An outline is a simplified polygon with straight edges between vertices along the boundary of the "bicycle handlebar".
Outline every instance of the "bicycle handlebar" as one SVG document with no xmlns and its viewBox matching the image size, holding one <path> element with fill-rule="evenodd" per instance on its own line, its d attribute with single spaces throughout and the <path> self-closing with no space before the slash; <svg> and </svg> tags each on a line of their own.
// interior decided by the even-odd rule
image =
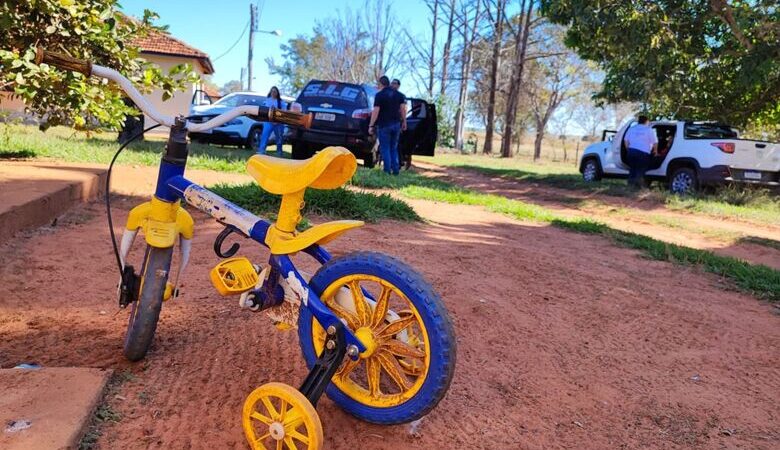
<svg viewBox="0 0 780 450">
<path fill-rule="evenodd" d="M 39 65 L 43 63 L 62 69 L 81 73 L 88 77 L 92 75 L 114 81 L 131 99 L 135 105 L 155 121 L 165 126 L 172 127 L 175 123 L 175 118 L 161 113 L 133 86 L 132 82 L 115 70 L 98 65 L 94 65 L 90 62 L 46 50 L 39 46 L 36 50 L 35 63 Z M 304 128 L 310 128 L 312 120 L 312 115 L 262 106 L 244 105 L 221 114 L 203 123 L 195 123 L 188 121 L 186 125 L 187 130 L 193 132 L 200 132 L 215 128 L 239 116 L 248 116 L 255 120 L 276 122 Z"/>
</svg>

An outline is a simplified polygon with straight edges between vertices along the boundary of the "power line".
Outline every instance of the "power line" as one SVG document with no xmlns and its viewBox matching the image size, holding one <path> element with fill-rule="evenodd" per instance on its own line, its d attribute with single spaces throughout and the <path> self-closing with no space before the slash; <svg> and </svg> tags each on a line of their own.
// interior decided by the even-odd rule
<svg viewBox="0 0 780 450">
<path fill-rule="evenodd" d="M 226 55 L 235 48 L 235 47 L 240 41 L 244 36 L 251 22 L 251 21 L 252 20 L 248 21 L 246 25 L 238 39 L 231 45 L 229 49 L 220 55 L 215 58 L 212 59 L 212 63 L 213 62 L 221 58 Z"/>
</svg>

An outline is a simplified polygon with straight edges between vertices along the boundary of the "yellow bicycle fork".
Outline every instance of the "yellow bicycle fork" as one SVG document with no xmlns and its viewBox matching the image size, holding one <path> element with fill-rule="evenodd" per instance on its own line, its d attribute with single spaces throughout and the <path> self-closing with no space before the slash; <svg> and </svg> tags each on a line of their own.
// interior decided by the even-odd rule
<svg viewBox="0 0 780 450">
<path fill-rule="evenodd" d="M 163 299 L 167 300 L 177 295 L 178 282 L 180 277 L 187 265 L 191 251 L 191 246 L 194 229 L 194 222 L 190 214 L 180 206 L 180 200 L 169 202 L 153 197 L 151 200 L 135 207 L 130 211 L 120 245 L 120 257 L 123 267 L 130 249 L 139 230 L 143 231 L 144 237 L 148 245 L 157 248 L 169 248 L 174 246 L 177 238 L 179 238 L 180 263 L 173 283 L 167 283 Z"/>
</svg>

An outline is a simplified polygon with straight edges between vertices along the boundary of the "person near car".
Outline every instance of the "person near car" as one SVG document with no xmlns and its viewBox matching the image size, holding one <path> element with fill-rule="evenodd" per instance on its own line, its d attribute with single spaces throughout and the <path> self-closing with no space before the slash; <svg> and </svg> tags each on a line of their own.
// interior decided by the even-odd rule
<svg viewBox="0 0 780 450">
<path fill-rule="evenodd" d="M 275 140 L 277 149 L 277 156 L 282 157 L 283 153 L 283 141 L 285 128 L 283 124 L 267 122 L 263 122 L 263 129 L 262 134 L 257 151 L 258 154 L 265 154 L 268 141 L 272 132 L 275 136 Z M 287 109 L 287 104 L 281 98 L 278 88 L 274 85 L 270 90 L 267 96 L 268 97 L 264 102 L 263 106 L 279 109 Z"/>
<path fill-rule="evenodd" d="M 404 150 L 412 148 L 408 146 L 399 146 L 399 167 L 403 166 L 407 170 L 411 168 L 412 156 L 411 150 L 407 151 Z M 406 97 L 400 90 L 401 83 L 399 79 L 396 78 L 391 81 L 391 88 L 400 94 L 405 105 L 406 101 Z M 401 119 L 405 121 L 405 116 Z"/>
<path fill-rule="evenodd" d="M 382 156 L 384 171 L 389 174 L 398 175 L 400 168 L 398 152 L 398 143 L 401 131 L 406 129 L 406 108 L 405 99 L 401 94 L 390 87 L 390 79 L 386 76 L 381 76 L 378 85 L 379 91 L 376 95 L 369 125 L 369 134 L 376 134 L 379 144 L 379 149 Z"/>
<path fill-rule="evenodd" d="M 627 160 L 630 170 L 629 169 L 628 185 L 632 187 L 639 188 L 645 187 L 645 174 L 649 168 L 652 162 L 652 155 L 656 154 L 658 141 L 655 131 L 649 124 L 647 116 L 641 115 L 638 118 L 638 124 L 629 128 L 625 134 L 624 140 L 627 150 Z"/>
</svg>

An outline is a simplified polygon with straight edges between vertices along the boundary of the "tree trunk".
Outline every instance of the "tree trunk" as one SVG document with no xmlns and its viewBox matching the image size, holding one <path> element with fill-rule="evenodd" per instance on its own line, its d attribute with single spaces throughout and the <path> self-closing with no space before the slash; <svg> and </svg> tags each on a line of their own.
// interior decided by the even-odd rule
<svg viewBox="0 0 780 450">
<path fill-rule="evenodd" d="M 522 0 L 521 5 L 521 13 L 525 15 L 521 17 L 520 28 L 517 32 L 515 38 L 516 43 L 514 65 L 510 85 L 510 89 L 504 116 L 504 132 L 501 144 L 501 157 L 512 157 L 512 140 L 514 136 L 514 129 L 519 101 L 521 85 L 530 30 L 530 18 L 534 4 L 533 0 L 528 0 L 528 9 L 523 13 L 526 4 L 526 0 Z"/>
<path fill-rule="evenodd" d="M 433 0 L 434 5 L 433 6 L 432 29 L 432 35 L 431 46 L 428 65 L 429 75 L 427 89 L 428 98 L 433 98 L 435 67 L 435 53 L 437 33 L 438 13 L 438 9 L 440 0 Z"/>
<path fill-rule="evenodd" d="M 477 1 L 473 27 L 469 29 L 469 23 L 465 14 L 462 34 L 464 45 L 465 56 L 461 66 L 461 71 L 458 102 L 456 113 L 455 126 L 454 130 L 455 134 L 455 148 L 462 152 L 464 147 L 464 132 L 465 112 L 468 100 L 468 84 L 470 77 L 473 54 L 473 44 L 476 37 L 476 33 L 479 19 L 481 2 Z"/>
<path fill-rule="evenodd" d="M 448 70 L 453 30 L 454 22 L 455 4 L 455 0 L 450 0 L 450 8 L 448 29 L 445 44 L 443 51 L 442 64 L 442 68 L 440 84 L 440 96 L 444 97 L 446 91 L 447 83 Z"/>
<path fill-rule="evenodd" d="M 492 53 L 491 72 L 490 76 L 489 97 L 487 108 L 486 126 L 485 141 L 483 149 L 484 154 L 492 154 L 492 145 L 495 123 L 495 110 L 496 94 L 498 82 L 498 75 L 500 64 L 500 55 L 503 33 L 505 0 L 497 0 L 497 7 L 496 16 L 494 24 L 494 39 Z"/>
<path fill-rule="evenodd" d="M 542 143 L 544 136 L 544 130 L 546 125 L 541 125 L 537 124 L 537 128 L 536 133 L 534 144 L 534 156 L 533 158 L 535 162 L 540 158 L 541 154 L 541 149 Z"/>
</svg>

